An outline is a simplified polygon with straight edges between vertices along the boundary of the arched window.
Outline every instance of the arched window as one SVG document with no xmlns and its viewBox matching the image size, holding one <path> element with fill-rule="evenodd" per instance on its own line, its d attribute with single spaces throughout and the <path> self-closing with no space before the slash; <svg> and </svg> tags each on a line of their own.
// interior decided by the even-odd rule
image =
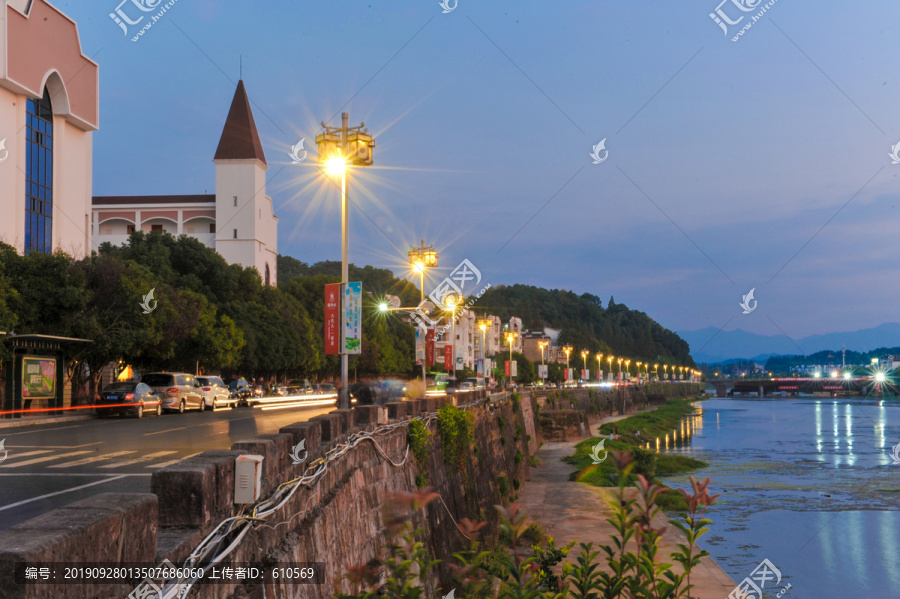
<svg viewBox="0 0 900 599">
<path fill-rule="evenodd" d="M 49 91 L 45 88 L 42 99 L 31 99 L 27 101 L 26 190 L 25 253 L 34 252 L 50 253 L 52 249 L 53 156 L 53 114 Z"/>
<path fill-rule="evenodd" d="M 264 277 L 265 285 L 268 286 L 270 285 L 270 269 L 268 263 L 266 263 L 265 266 L 265 272 Z"/>
</svg>

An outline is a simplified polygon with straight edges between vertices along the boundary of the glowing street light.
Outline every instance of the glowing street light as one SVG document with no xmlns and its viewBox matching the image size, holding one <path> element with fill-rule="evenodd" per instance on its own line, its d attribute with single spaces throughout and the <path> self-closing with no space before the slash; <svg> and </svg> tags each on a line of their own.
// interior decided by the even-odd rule
<svg viewBox="0 0 900 599">
<path fill-rule="evenodd" d="M 509 347 L 509 351 L 510 373 L 511 373 L 513 357 L 512 356 L 513 342 L 517 336 L 517 332 L 507 332 L 505 336 L 506 336 L 508 343 Z M 510 380 L 512 377 L 510 374 Z"/>
<path fill-rule="evenodd" d="M 373 150 L 376 144 L 363 123 L 357 127 L 349 127 L 349 113 L 343 112 L 341 127 L 331 127 L 322 122 L 324 132 L 316 136 L 316 140 L 320 162 L 329 176 L 341 177 L 342 284 L 349 284 L 349 211 L 347 190 L 348 186 L 348 171 L 350 166 L 369 166 L 373 164 Z M 341 354 L 341 389 L 338 404 L 339 409 L 350 409 L 349 386 L 349 356 L 343 348 Z"/>
<path fill-rule="evenodd" d="M 591 353 L 587 350 L 583 350 L 579 353 L 581 353 L 581 357 L 583 358 L 583 366 L 584 370 L 587 370 L 586 361 L 587 356 Z"/>
<path fill-rule="evenodd" d="M 566 362 L 567 366 L 566 367 L 568 371 L 569 365 L 569 358 L 570 354 L 573 349 L 571 346 L 564 346 L 562 350 L 566 353 L 566 357 L 567 361 Z"/>
<path fill-rule="evenodd" d="M 408 253 L 409 261 L 414 270 L 420 274 L 420 301 L 424 302 L 425 298 L 425 272 L 426 268 L 435 268 L 438 264 L 438 254 L 433 245 L 426 247 L 423 239 L 420 247 L 412 246 Z M 426 359 L 422 359 L 422 380 L 427 386 L 427 348 L 426 350 Z"/>
</svg>

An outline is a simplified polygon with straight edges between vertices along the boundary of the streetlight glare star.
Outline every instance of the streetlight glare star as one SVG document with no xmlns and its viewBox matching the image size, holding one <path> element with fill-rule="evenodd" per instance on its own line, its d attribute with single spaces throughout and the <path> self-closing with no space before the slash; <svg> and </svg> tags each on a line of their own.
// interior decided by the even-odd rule
<svg viewBox="0 0 900 599">
<path fill-rule="evenodd" d="M 343 174 L 347 167 L 346 160 L 340 156 L 335 156 L 328 158 L 325 162 L 325 170 L 328 175 L 333 176 L 339 176 Z"/>
</svg>

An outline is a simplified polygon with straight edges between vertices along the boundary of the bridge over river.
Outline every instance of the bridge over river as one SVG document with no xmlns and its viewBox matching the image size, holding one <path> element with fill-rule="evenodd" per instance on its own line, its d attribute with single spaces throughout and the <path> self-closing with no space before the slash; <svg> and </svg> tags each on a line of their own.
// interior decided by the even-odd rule
<svg viewBox="0 0 900 599">
<path fill-rule="evenodd" d="M 788 396 L 795 396 L 801 394 L 825 393 L 832 395 L 844 396 L 849 395 L 880 395 L 884 393 L 886 384 L 884 380 L 877 380 L 872 376 L 844 378 L 785 378 L 763 379 L 741 379 L 722 381 L 709 381 L 716 389 L 716 395 L 721 398 L 739 393 L 743 395 L 754 393 L 761 397 L 784 393 Z"/>
</svg>

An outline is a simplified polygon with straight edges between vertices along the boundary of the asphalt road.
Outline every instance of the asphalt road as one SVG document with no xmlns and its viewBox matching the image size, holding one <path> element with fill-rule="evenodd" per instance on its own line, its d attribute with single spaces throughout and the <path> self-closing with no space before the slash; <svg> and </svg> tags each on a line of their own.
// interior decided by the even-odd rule
<svg viewBox="0 0 900 599">
<path fill-rule="evenodd" d="M 0 430 L 0 439 L 4 439 L 8 457 L 0 463 L 0 530 L 73 502 L 96 494 L 110 492 L 150 492 L 150 478 L 153 472 L 170 464 L 210 449 L 229 449 L 234 442 L 261 434 L 277 433 L 281 427 L 332 411 L 335 405 L 271 410 L 243 407 L 206 412 L 165 413 L 161 416 L 119 417 L 50 424 Z"/>
</svg>

